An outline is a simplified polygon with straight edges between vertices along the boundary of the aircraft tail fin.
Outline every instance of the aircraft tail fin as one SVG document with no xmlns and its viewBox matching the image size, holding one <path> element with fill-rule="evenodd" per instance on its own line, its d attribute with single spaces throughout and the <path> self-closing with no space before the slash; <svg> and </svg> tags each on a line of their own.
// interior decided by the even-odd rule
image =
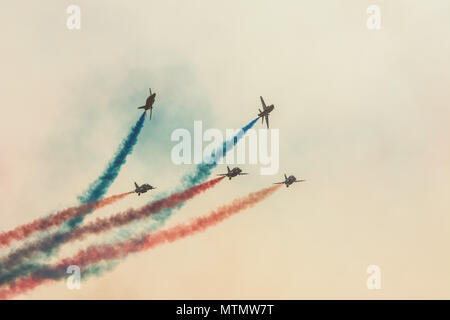
<svg viewBox="0 0 450 320">
<path fill-rule="evenodd" d="M 231 171 L 228 165 L 227 167 L 228 173 L 232 172 Z"/>
<path fill-rule="evenodd" d="M 287 180 L 288 179 L 286 174 L 284 174 L 285 179 Z"/>
<path fill-rule="evenodd" d="M 139 187 L 137 183 L 135 181 L 134 183 L 136 188 L 138 188 Z"/>
</svg>

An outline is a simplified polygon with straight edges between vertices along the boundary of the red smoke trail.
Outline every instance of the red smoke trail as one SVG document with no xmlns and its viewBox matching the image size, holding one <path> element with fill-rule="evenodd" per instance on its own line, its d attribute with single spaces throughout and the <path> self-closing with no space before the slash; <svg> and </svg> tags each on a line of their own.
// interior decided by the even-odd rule
<svg viewBox="0 0 450 320">
<path fill-rule="evenodd" d="M 43 218 L 37 219 L 30 223 L 22 225 L 13 230 L 1 233 L 0 234 L 0 248 L 9 245 L 13 240 L 19 241 L 35 233 L 36 232 L 45 230 L 51 227 L 57 226 L 73 218 L 82 216 L 93 210 L 99 209 L 118 201 L 134 192 L 129 192 L 111 196 L 100 200 L 94 201 L 74 207 L 69 208 L 58 212 L 52 215 Z"/>
<path fill-rule="evenodd" d="M 165 198 L 149 203 L 149 204 L 138 209 L 130 209 L 124 212 L 116 214 L 110 217 L 104 218 L 98 218 L 94 221 L 73 231 L 70 235 L 70 240 L 78 240 L 89 234 L 98 234 L 114 228 L 122 226 L 136 220 L 147 218 L 149 216 L 161 212 L 163 209 L 176 207 L 178 205 L 213 187 L 226 177 L 219 177 L 197 185 L 180 192 L 175 193 Z"/>
<path fill-rule="evenodd" d="M 230 204 L 224 205 L 213 211 L 208 215 L 193 219 L 190 224 L 180 224 L 168 229 L 159 231 L 153 234 L 147 235 L 139 239 L 134 239 L 115 244 L 110 244 L 95 246 L 91 246 L 84 250 L 80 250 L 76 255 L 71 258 L 67 258 L 62 260 L 53 267 L 50 267 L 18 280 L 10 284 L 0 291 L 0 299 L 7 299 L 19 294 L 22 294 L 43 284 L 60 279 L 66 276 L 65 269 L 71 265 L 76 265 L 82 268 L 102 261 L 123 258 L 132 253 L 144 251 L 165 243 L 175 241 L 205 230 L 209 227 L 216 225 L 227 218 L 260 202 L 275 192 L 282 185 L 275 185 L 250 194 L 245 197 L 236 199 Z"/>
<path fill-rule="evenodd" d="M 79 240 L 90 234 L 98 234 L 117 227 L 122 226 L 136 220 L 146 218 L 152 214 L 156 214 L 167 208 L 172 208 L 215 186 L 219 182 L 225 178 L 221 177 L 194 186 L 183 191 L 175 193 L 165 198 L 153 202 L 138 209 L 130 209 L 106 218 L 98 218 L 94 221 L 71 231 L 64 231 L 56 233 L 38 240 L 12 252 L 0 260 L 0 283 L 5 282 L 1 272 L 6 275 L 6 271 L 13 268 L 24 260 L 32 257 L 37 252 L 44 251 L 48 248 L 57 244 L 60 245 L 72 241 Z"/>
</svg>

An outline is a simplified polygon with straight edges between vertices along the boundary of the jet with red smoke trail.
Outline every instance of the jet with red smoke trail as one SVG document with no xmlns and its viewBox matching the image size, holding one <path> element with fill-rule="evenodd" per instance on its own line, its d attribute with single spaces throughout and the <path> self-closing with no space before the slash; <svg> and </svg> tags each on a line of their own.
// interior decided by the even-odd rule
<svg viewBox="0 0 450 320">
<path fill-rule="evenodd" d="M 239 175 L 246 175 L 249 173 L 243 173 L 241 169 L 237 167 L 234 168 L 230 170 L 229 166 L 227 166 L 227 168 L 228 172 L 224 174 L 218 174 L 218 176 L 225 176 L 229 178 L 230 181 L 233 177 L 235 177 Z"/>
<path fill-rule="evenodd" d="M 137 108 L 140 109 L 144 109 L 145 115 L 148 109 L 149 111 L 150 109 L 149 114 L 149 120 L 151 120 L 152 111 L 153 107 L 153 104 L 155 100 L 156 93 L 152 93 L 151 88 L 149 88 L 149 92 L 150 94 L 146 101 L 145 105 Z"/>
<path fill-rule="evenodd" d="M 138 195 L 139 197 L 141 193 L 145 193 L 150 190 L 155 189 L 157 188 L 148 184 L 144 184 L 140 186 L 135 182 L 134 181 L 135 187 L 136 187 L 134 192 L 139 194 Z"/>
<path fill-rule="evenodd" d="M 264 119 L 266 120 L 267 128 L 269 128 L 269 113 L 273 111 L 274 110 L 274 106 L 273 104 L 268 106 L 267 107 L 261 95 L 260 98 L 262 104 L 263 110 L 259 110 L 258 118 L 259 116 L 262 120 L 262 123 L 264 123 Z"/>
<path fill-rule="evenodd" d="M 297 180 L 295 176 L 291 175 L 289 177 L 285 174 L 284 173 L 285 181 L 281 182 L 273 183 L 276 184 L 285 184 L 287 188 L 288 187 L 292 184 L 298 182 L 303 182 L 307 180 L 301 179 L 302 180 Z"/>
</svg>

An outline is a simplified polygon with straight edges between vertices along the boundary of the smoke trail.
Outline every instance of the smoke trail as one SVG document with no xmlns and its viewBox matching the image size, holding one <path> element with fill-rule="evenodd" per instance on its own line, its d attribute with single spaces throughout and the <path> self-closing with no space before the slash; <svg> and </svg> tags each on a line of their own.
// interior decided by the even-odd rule
<svg viewBox="0 0 450 320">
<path fill-rule="evenodd" d="M 10 231 L 6 232 L 0 233 L 0 248 L 8 245 L 13 241 L 19 241 L 37 232 L 45 230 L 52 227 L 60 225 L 65 222 L 76 217 L 80 217 L 90 212 L 101 208 L 116 202 L 133 193 L 134 192 L 129 192 L 111 196 L 100 200 L 88 202 L 88 203 L 73 207 L 57 212 L 49 216 L 43 218 L 37 219 L 30 223 L 22 225 Z"/>
<path fill-rule="evenodd" d="M 133 150 L 144 123 L 145 117 L 144 112 L 140 117 L 127 136 L 121 143 L 112 160 L 108 164 L 102 175 L 95 180 L 82 195 L 78 197 L 81 203 L 86 204 L 90 202 L 98 200 L 102 198 L 118 175 L 121 168 L 125 163 L 127 157 Z M 9 274 L 9 279 L 14 279 L 30 272 L 40 265 L 34 261 L 29 264 L 20 265 L 13 274 Z M 63 231 L 70 231 L 75 229 L 78 225 L 82 223 L 86 214 L 90 214 L 91 210 L 84 215 L 77 216 L 67 221 L 61 228 Z M 47 257 L 56 254 L 58 247 L 58 243 L 56 242 L 51 242 L 51 246 L 42 249 L 47 253 Z"/>
<path fill-rule="evenodd" d="M 145 114 L 143 113 L 128 135 L 122 142 L 112 160 L 108 164 L 103 174 L 94 181 L 82 195 L 78 197 L 81 203 L 86 203 L 97 200 L 103 197 L 106 192 L 118 175 L 121 168 L 125 163 L 128 155 L 132 152 L 144 123 L 145 118 Z M 83 217 L 77 217 L 70 221 L 70 226 L 74 227 L 83 221 Z"/>
<path fill-rule="evenodd" d="M 208 160 L 195 166 L 194 172 L 184 175 L 181 179 L 181 187 L 177 187 L 174 192 L 183 188 L 188 188 L 204 181 L 211 175 L 211 171 L 217 166 L 218 161 L 226 155 L 227 151 L 230 151 L 240 140 L 248 130 L 252 128 L 259 118 L 256 118 L 239 130 L 237 134 L 232 138 L 224 142 L 221 147 L 213 153 Z M 147 232 L 153 231 L 162 227 L 171 216 L 175 209 L 179 209 L 184 205 L 181 203 L 174 208 L 165 210 L 153 218 L 157 221 L 145 231 Z"/>
<path fill-rule="evenodd" d="M 129 223 L 137 220 L 146 218 L 161 211 L 165 208 L 171 208 L 192 198 L 201 193 L 211 188 L 224 179 L 224 177 L 220 177 L 192 187 L 181 192 L 175 193 L 166 198 L 155 201 L 138 209 L 130 209 L 106 218 L 98 218 L 94 221 L 71 231 L 61 231 L 27 245 L 12 252 L 4 258 L 0 260 L 0 284 L 9 281 L 18 276 L 17 272 L 7 272 L 12 268 L 26 259 L 32 258 L 34 254 L 54 245 L 55 242 L 61 245 L 68 242 L 82 239 L 86 236 L 92 234 L 97 234 Z M 31 272 L 27 268 L 26 273 Z M 19 275 L 24 275 L 25 272 Z"/>
<path fill-rule="evenodd" d="M 27 277 L 20 279 L 9 285 L 4 289 L 0 290 L 0 299 L 7 299 L 19 294 L 24 293 L 40 285 L 56 280 L 60 279 L 66 276 L 66 268 L 70 265 L 76 265 L 82 268 L 86 268 L 96 263 L 106 261 L 124 258 L 128 255 L 136 252 L 145 251 L 168 242 L 170 243 L 203 231 L 212 226 L 214 226 L 231 216 L 241 211 L 251 207 L 274 193 L 282 185 L 275 185 L 250 194 L 245 197 L 236 199 L 231 203 L 220 207 L 207 215 L 196 218 L 187 224 L 180 224 L 166 230 L 162 230 L 156 233 L 147 235 L 138 239 L 133 239 L 120 243 L 95 246 L 91 246 L 84 250 L 80 250 L 74 257 L 63 259 L 53 267 L 47 267 L 38 271 Z"/>
<path fill-rule="evenodd" d="M 208 178 L 211 173 L 211 170 L 217 166 L 217 162 L 226 155 L 227 151 L 230 151 L 239 141 L 245 134 L 248 130 L 252 128 L 259 118 L 256 118 L 249 123 L 240 130 L 234 137 L 229 140 L 224 142 L 221 149 L 219 149 L 214 153 L 211 156 L 209 160 L 196 166 L 195 170 L 193 173 L 185 175 L 182 179 L 182 184 L 186 187 L 197 184 L 204 181 Z"/>
<path fill-rule="evenodd" d="M 246 125 L 231 139 L 223 143 L 222 148 L 217 150 L 214 154 L 211 155 L 211 160 L 197 165 L 193 173 L 187 174 L 181 178 L 181 187 L 177 187 L 173 192 L 174 193 L 187 188 L 190 188 L 197 184 L 204 182 L 210 175 L 213 168 L 215 168 L 220 158 L 225 156 L 227 152 L 233 148 L 245 134 L 248 130 L 252 128 L 259 118 L 256 118 Z M 17 278 L 28 274 L 34 270 L 39 269 L 42 265 L 34 263 L 36 264 L 25 264 L 20 266 L 15 270 L 6 275 L 0 274 L 0 284 L 11 281 Z M 145 230 L 145 232 L 150 232 L 161 228 L 171 216 L 175 209 L 180 209 L 183 205 L 183 203 L 179 203 L 178 205 L 172 208 L 166 208 L 160 213 L 153 217 L 157 222 Z M 118 241 L 124 241 L 128 236 L 118 236 Z M 89 188 L 91 189 L 95 191 L 95 188 Z M 64 240 L 62 236 L 60 240 Z M 96 183 L 91 184 L 95 185 Z"/>
<path fill-rule="evenodd" d="M 151 215 L 156 214 L 164 209 L 169 209 L 187 201 L 211 188 L 224 179 L 226 177 L 219 177 L 192 187 L 184 191 L 175 193 L 166 198 L 155 201 L 137 210 L 133 209 L 128 210 L 110 217 L 101 219 L 99 218 L 95 221 L 79 228 L 71 233 L 70 240 L 79 240 L 90 234 L 97 234 L 128 224 L 133 221 L 147 218 Z"/>
<path fill-rule="evenodd" d="M 215 168 L 219 160 L 226 155 L 227 151 L 229 151 L 236 145 L 249 129 L 253 127 L 259 118 L 256 118 L 243 127 L 234 137 L 222 144 L 222 147 L 217 150 L 211 155 L 209 161 L 196 165 L 194 172 L 184 175 L 181 180 L 181 186 L 176 188 L 173 192 L 176 192 L 184 188 L 188 188 L 204 181 L 211 175 L 211 170 Z M 182 208 L 185 203 L 181 203 L 174 207 L 164 209 L 158 214 L 153 216 L 153 223 L 150 225 L 144 228 L 143 234 L 149 233 L 162 228 L 174 212 L 174 210 Z M 130 232 L 119 231 L 120 233 L 113 239 L 117 242 L 125 241 L 131 235 L 136 233 L 135 227 L 133 226 Z M 96 277 L 114 268 L 113 266 L 106 269 L 98 268 L 97 270 Z"/>
</svg>

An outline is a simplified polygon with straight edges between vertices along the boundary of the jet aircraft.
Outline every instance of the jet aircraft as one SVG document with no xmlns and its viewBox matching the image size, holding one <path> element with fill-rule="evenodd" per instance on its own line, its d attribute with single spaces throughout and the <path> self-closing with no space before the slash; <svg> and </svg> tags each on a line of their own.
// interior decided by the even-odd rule
<svg viewBox="0 0 450 320">
<path fill-rule="evenodd" d="M 228 172 L 224 174 L 218 174 L 218 176 L 227 176 L 231 181 L 231 178 L 235 177 L 239 175 L 246 175 L 249 173 L 243 173 L 241 169 L 237 167 L 234 168 L 230 170 L 229 166 L 227 166 L 227 168 Z"/>
<path fill-rule="evenodd" d="M 147 110 L 151 110 L 149 112 L 149 120 L 151 120 L 152 111 L 153 107 L 153 104 L 155 100 L 156 93 L 153 93 L 153 95 L 150 87 L 149 90 L 150 94 L 146 101 L 146 103 L 144 106 L 138 107 L 138 109 L 142 109 L 146 110 L 144 111 L 146 114 Z"/>
<path fill-rule="evenodd" d="M 268 106 L 267 107 L 261 95 L 260 97 L 261 101 L 263 109 L 264 110 L 258 109 L 259 111 L 258 118 L 259 116 L 262 120 L 262 123 L 264 123 L 264 119 L 266 120 L 267 128 L 269 128 L 269 113 L 273 111 L 274 110 L 274 106 L 273 104 Z"/>
<path fill-rule="evenodd" d="M 144 184 L 140 186 L 135 182 L 135 188 L 134 192 L 139 194 L 138 195 L 139 197 L 141 193 L 145 193 L 150 190 L 155 189 L 157 188 L 148 184 Z"/>
<path fill-rule="evenodd" d="M 295 176 L 291 175 L 289 177 L 285 174 L 284 173 L 285 181 L 281 182 L 273 183 L 276 184 L 285 184 L 287 188 L 288 186 L 296 182 L 303 182 L 307 180 L 297 180 Z"/>
</svg>

